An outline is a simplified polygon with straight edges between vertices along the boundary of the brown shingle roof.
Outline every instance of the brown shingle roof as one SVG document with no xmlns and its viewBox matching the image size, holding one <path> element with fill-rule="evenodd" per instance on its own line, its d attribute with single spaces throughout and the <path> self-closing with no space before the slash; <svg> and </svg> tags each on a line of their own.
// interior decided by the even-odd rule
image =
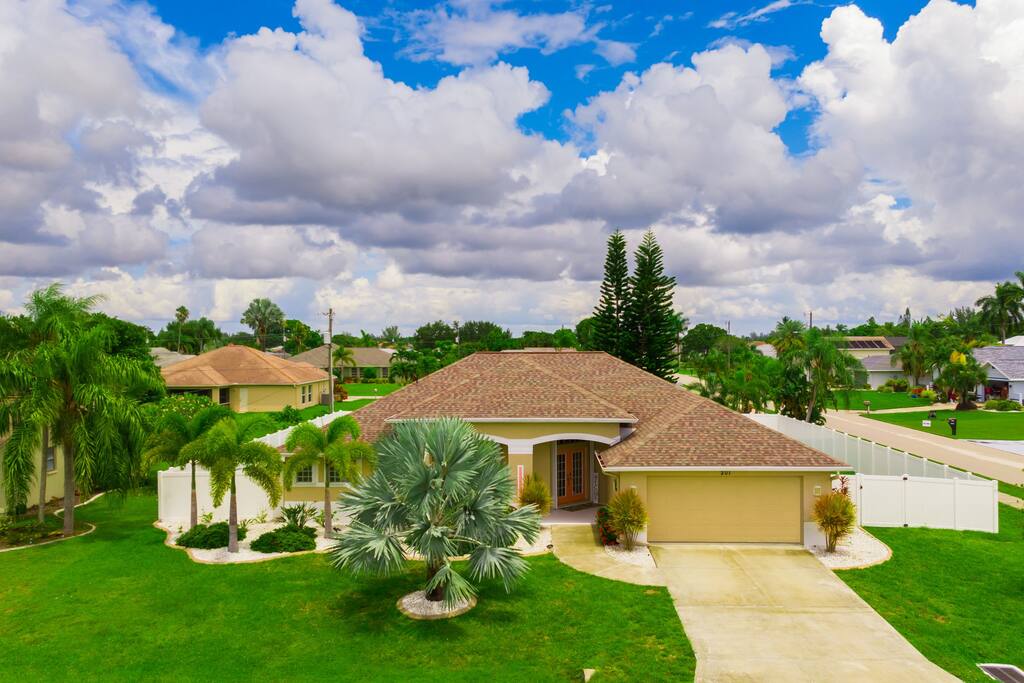
<svg viewBox="0 0 1024 683">
<path fill-rule="evenodd" d="M 482 353 L 471 355 L 357 411 L 354 415 L 368 440 L 379 438 L 395 419 L 452 416 L 467 418 L 517 418 L 613 420 L 635 428 L 632 434 L 599 454 L 604 468 L 741 467 L 838 467 L 843 464 L 709 400 L 682 389 L 607 354 L 598 352 L 534 353 Z"/>
<path fill-rule="evenodd" d="M 348 347 L 352 353 L 355 367 L 389 367 L 394 353 L 393 349 L 384 349 L 373 347 Z M 329 368 L 329 349 L 339 347 L 335 344 L 331 345 L 325 344 L 291 357 L 290 361 L 303 362 L 324 369 Z"/>
<path fill-rule="evenodd" d="M 294 385 L 327 380 L 327 373 L 306 363 L 298 363 L 271 355 L 250 347 L 229 345 L 163 368 L 161 372 L 167 386 L 183 388 L 240 385 Z"/>
</svg>

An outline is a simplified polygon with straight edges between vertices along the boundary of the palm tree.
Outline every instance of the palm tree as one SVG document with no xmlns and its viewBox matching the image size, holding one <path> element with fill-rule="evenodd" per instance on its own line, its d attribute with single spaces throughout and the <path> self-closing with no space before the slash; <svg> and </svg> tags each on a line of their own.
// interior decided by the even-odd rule
<svg viewBox="0 0 1024 683">
<path fill-rule="evenodd" d="M 308 422 L 297 425 L 289 434 L 284 448 L 291 454 L 285 462 L 283 475 L 285 488 L 290 490 L 297 473 L 307 467 L 322 468 L 324 475 L 324 538 L 329 537 L 333 531 L 330 485 L 330 471 L 332 467 L 342 481 L 354 482 L 361 478 L 361 467 L 363 463 L 375 464 L 376 454 L 372 446 L 366 442 L 359 440 L 360 431 L 357 421 L 348 415 L 334 420 L 324 430 Z"/>
<path fill-rule="evenodd" d="M 182 305 L 177 308 L 174 315 L 178 325 L 177 345 L 176 352 L 181 353 L 182 349 L 181 344 L 182 326 L 188 321 L 190 313 L 186 307 Z"/>
<path fill-rule="evenodd" d="M 1024 288 L 1010 281 L 997 284 L 993 294 L 979 298 L 974 305 L 979 306 L 982 318 L 990 327 L 994 331 L 998 331 L 1001 341 L 1005 343 L 1008 328 L 1021 324 L 1024 320 Z"/>
<path fill-rule="evenodd" d="M 810 394 L 805 421 L 812 422 L 817 401 L 831 395 L 833 387 L 849 387 L 854 384 L 857 370 L 864 371 L 860 362 L 848 353 L 839 349 L 833 339 L 825 336 L 820 330 L 811 328 L 804 335 L 805 348 L 798 353 L 810 385 Z"/>
<path fill-rule="evenodd" d="M 907 341 L 890 359 L 891 365 L 895 367 L 898 361 L 904 372 L 910 375 L 913 380 L 913 386 L 919 386 L 918 378 L 928 374 L 933 366 L 932 360 L 933 354 L 926 329 L 921 323 L 912 323 L 909 329 Z"/>
<path fill-rule="evenodd" d="M 405 570 L 407 549 L 425 559 L 427 570 L 426 593 L 429 600 L 444 601 L 449 605 L 468 600 L 476 591 L 473 585 L 453 567 L 452 558 L 468 554 L 468 572 L 473 581 L 499 576 L 508 591 L 529 567 L 514 546 L 520 536 L 532 544 L 539 532 L 540 517 L 534 504 L 514 509 L 515 488 L 497 443 L 480 434 L 469 424 L 453 417 L 436 420 L 401 422 L 377 444 L 379 464 L 373 473 L 341 498 L 341 507 L 351 515 L 352 523 L 331 551 L 333 565 L 357 573 L 389 574 Z"/>
<path fill-rule="evenodd" d="M 257 298 L 250 302 L 240 321 L 251 328 L 261 349 L 265 352 L 267 343 L 267 335 L 272 328 L 284 326 L 284 313 L 279 307 L 267 298 Z"/>
<path fill-rule="evenodd" d="M 769 342 L 776 348 L 777 354 L 781 358 L 791 352 L 801 350 L 806 347 L 806 342 L 804 337 L 805 327 L 801 321 L 783 317 L 769 338 Z"/>
<path fill-rule="evenodd" d="M 66 297 L 58 284 L 33 294 L 29 302 L 30 318 L 38 318 L 41 335 L 33 345 L 0 358 L 0 429 L 10 429 L 11 436 L 5 448 L 3 467 L 5 492 L 9 500 L 24 501 L 31 478 L 33 456 L 39 449 L 44 428 L 62 448 L 64 469 L 64 536 L 73 535 L 76 486 L 89 487 L 98 468 L 117 474 L 125 487 L 135 467 L 128 460 L 136 451 L 122 442 L 127 438 L 134 443 L 142 442 L 144 419 L 132 392 L 142 387 L 155 387 L 157 381 L 142 362 L 108 353 L 113 340 L 109 327 L 101 324 L 87 329 L 85 315 L 98 299 Z M 45 467 L 39 475 L 45 479 Z"/>
<path fill-rule="evenodd" d="M 335 346 L 333 350 L 333 355 L 335 367 L 343 369 L 341 370 L 342 380 L 344 377 L 344 373 L 343 366 L 356 367 L 356 362 L 352 350 L 342 346 Z"/>
<path fill-rule="evenodd" d="M 381 333 L 379 338 L 384 346 L 392 348 L 396 348 L 402 343 L 402 337 L 397 325 L 392 325 L 384 328 Z"/>
<path fill-rule="evenodd" d="M 185 447 L 202 436 L 221 420 L 232 417 L 233 413 L 228 407 L 220 405 L 212 405 L 199 410 L 190 420 L 176 412 L 170 412 L 161 418 L 148 441 L 150 446 L 144 454 L 146 461 L 165 460 L 177 466 L 189 466 L 191 473 L 191 497 L 190 528 L 196 527 L 198 519 L 198 512 L 196 482 L 196 453 L 192 450 L 186 451 Z"/>
<path fill-rule="evenodd" d="M 211 493 L 214 505 L 219 506 L 223 501 L 225 494 L 229 493 L 229 552 L 238 553 L 238 521 L 236 491 L 236 476 L 238 469 L 267 493 L 271 506 L 276 508 L 281 498 L 281 486 L 280 477 L 282 466 L 280 453 L 268 445 L 253 439 L 255 434 L 262 434 L 275 427 L 268 419 L 257 419 L 240 426 L 232 417 L 218 422 L 200 438 L 188 444 L 182 449 L 181 456 L 183 460 L 199 462 L 209 470 Z"/>
<path fill-rule="evenodd" d="M 969 397 L 974 389 L 987 380 L 987 373 L 973 357 L 969 352 L 953 351 L 943 365 L 937 383 L 943 390 L 956 392 L 958 399 L 956 410 L 970 410 L 976 407 Z"/>
</svg>

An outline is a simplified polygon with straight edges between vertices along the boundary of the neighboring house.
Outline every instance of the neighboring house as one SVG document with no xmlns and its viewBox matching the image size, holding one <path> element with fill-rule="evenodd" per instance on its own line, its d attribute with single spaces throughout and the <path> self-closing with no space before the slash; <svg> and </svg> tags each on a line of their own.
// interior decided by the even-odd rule
<svg viewBox="0 0 1024 683">
<path fill-rule="evenodd" d="M 905 379 L 911 381 L 903 371 L 901 360 L 889 355 L 881 355 L 877 356 L 869 356 L 859 360 L 867 373 L 865 383 L 869 385 L 871 389 L 877 389 L 891 379 Z"/>
<path fill-rule="evenodd" d="M 974 357 L 988 373 L 988 381 L 977 388 L 977 395 L 980 400 L 986 400 L 990 398 L 1007 398 L 1024 404 L 1024 346 L 989 346 L 974 349 L 972 352 Z"/>
<path fill-rule="evenodd" d="M 1008 346 L 1024 347 L 1024 335 L 1019 335 L 1006 339 L 1004 344 Z"/>
<path fill-rule="evenodd" d="M 308 364 L 286 360 L 250 347 L 229 345 L 160 369 L 169 393 L 193 393 L 209 395 L 214 402 L 229 406 L 236 412 L 278 411 L 287 406 L 302 408 L 320 403 L 322 397 L 328 393 L 330 385 L 328 373 Z"/>
<path fill-rule="evenodd" d="M 39 487 L 38 482 L 38 472 L 40 465 L 41 457 L 45 452 L 46 460 L 46 496 L 48 501 L 63 497 L 63 462 L 62 449 L 53 443 L 47 430 L 42 435 L 41 451 L 33 455 L 33 481 L 27 497 L 27 506 L 30 507 L 38 504 Z M 0 473 L 0 514 L 4 514 L 8 511 L 3 488 L 2 473 Z M 0 437 L 0 457 L 2 457 L 9 436 Z"/>
<path fill-rule="evenodd" d="M 862 359 L 874 356 L 886 356 L 894 352 L 895 348 L 888 338 L 881 336 L 849 336 L 836 338 L 836 347 L 858 359 Z"/>
<path fill-rule="evenodd" d="M 909 339 L 909 337 L 905 336 L 886 336 L 885 339 L 893 348 L 893 352 L 897 352 L 904 346 L 905 346 Z"/>
<path fill-rule="evenodd" d="M 189 359 L 194 358 L 195 354 L 184 354 L 173 351 L 163 347 L 151 347 L 150 354 L 156 366 L 162 368 Z"/>
<path fill-rule="evenodd" d="M 650 519 L 645 538 L 651 541 L 812 543 L 820 540 L 810 513 L 815 498 L 831 489 L 830 474 L 846 468 L 843 463 L 786 437 L 716 403 L 695 395 L 603 352 L 478 352 L 372 403 L 354 413 L 366 440 L 375 441 L 399 421 L 453 416 L 465 419 L 502 446 L 516 484 L 534 472 L 549 486 L 556 509 L 605 503 L 618 491 L 634 488 L 646 503 Z"/>
<path fill-rule="evenodd" d="M 762 355 L 771 358 L 777 358 L 778 356 L 777 350 L 771 343 L 764 341 L 754 341 L 750 343 L 751 348 Z"/>
<path fill-rule="evenodd" d="M 377 374 L 377 378 L 383 379 L 388 377 L 394 349 L 390 349 L 371 347 L 346 347 L 351 351 L 355 365 L 340 365 L 336 362 L 334 367 L 343 379 L 360 379 L 367 368 L 373 368 Z M 290 360 L 309 364 L 327 371 L 331 351 L 339 346 L 335 344 L 325 344 L 293 356 Z"/>
</svg>

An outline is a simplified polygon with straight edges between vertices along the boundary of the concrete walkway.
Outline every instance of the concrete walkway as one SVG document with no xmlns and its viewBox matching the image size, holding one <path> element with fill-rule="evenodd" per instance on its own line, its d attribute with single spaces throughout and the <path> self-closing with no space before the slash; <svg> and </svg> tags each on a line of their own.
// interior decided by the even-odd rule
<svg viewBox="0 0 1024 683">
<path fill-rule="evenodd" d="M 900 449 L 912 454 L 1006 482 L 1019 485 L 1024 484 L 1024 455 L 1018 455 L 965 440 L 955 440 L 872 419 L 851 413 L 829 412 L 826 417 L 828 427 L 885 445 Z M 1013 503 L 1017 499 L 1000 494 L 1002 502 Z"/>
<path fill-rule="evenodd" d="M 924 658 L 914 647 L 840 579 L 799 546 L 655 544 L 651 548 L 697 658 L 696 681 L 953 681 L 958 680 Z"/>
<path fill-rule="evenodd" d="M 551 525 L 553 552 L 560 561 L 580 571 L 609 579 L 641 585 L 665 586 L 665 579 L 658 570 L 629 565 L 613 559 L 597 541 L 593 527 L 586 525 L 570 524 L 572 525 Z"/>
</svg>

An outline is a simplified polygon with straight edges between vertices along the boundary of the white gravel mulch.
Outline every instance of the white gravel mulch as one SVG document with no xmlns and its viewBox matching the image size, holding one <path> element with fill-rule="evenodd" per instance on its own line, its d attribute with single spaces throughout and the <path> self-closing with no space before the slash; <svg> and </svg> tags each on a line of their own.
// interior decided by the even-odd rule
<svg viewBox="0 0 1024 683">
<path fill-rule="evenodd" d="M 251 550 L 250 543 L 263 534 L 280 527 L 283 523 L 277 523 L 250 524 L 245 539 L 239 541 L 239 548 L 237 553 L 230 553 L 227 548 L 209 549 L 183 548 L 176 545 L 176 539 L 187 529 L 175 527 L 172 529 L 157 523 L 158 527 L 168 532 L 167 545 L 186 551 L 193 560 L 202 563 L 223 564 L 257 562 L 295 555 L 303 553 L 263 553 Z M 316 544 L 316 550 L 311 552 L 324 552 L 334 543 L 334 539 L 324 539 L 321 527 L 316 527 L 318 533 L 315 538 Z"/>
<path fill-rule="evenodd" d="M 424 591 L 415 591 L 400 598 L 397 604 L 399 610 L 407 616 L 414 619 L 429 620 L 451 618 L 461 615 L 473 608 L 476 604 L 476 598 L 472 597 L 468 600 L 458 602 L 451 606 L 447 606 L 444 602 L 428 600 Z"/>
<path fill-rule="evenodd" d="M 526 543 L 524 539 L 520 538 L 514 547 L 519 550 L 524 555 L 535 555 L 550 552 L 549 547 L 552 543 L 551 531 L 549 526 L 542 526 L 536 540 L 532 545 Z"/>
<path fill-rule="evenodd" d="M 628 551 L 621 545 L 607 545 L 603 547 L 607 554 L 618 562 L 634 566 L 654 569 L 656 566 L 654 559 L 646 545 L 635 545 L 633 551 Z"/>
<path fill-rule="evenodd" d="M 826 553 L 824 547 L 814 546 L 811 551 L 825 566 L 831 569 L 846 569 L 863 568 L 883 563 L 891 558 L 892 552 L 890 548 L 860 527 L 855 527 L 851 535 L 839 543 L 835 553 Z"/>
</svg>

